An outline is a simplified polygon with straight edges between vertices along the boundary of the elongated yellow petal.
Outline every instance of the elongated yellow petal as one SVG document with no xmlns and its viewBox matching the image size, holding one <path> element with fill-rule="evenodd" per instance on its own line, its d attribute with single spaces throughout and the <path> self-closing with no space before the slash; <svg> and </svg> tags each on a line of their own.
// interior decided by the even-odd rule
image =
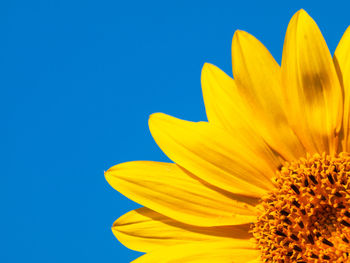
<svg viewBox="0 0 350 263">
<path fill-rule="evenodd" d="M 266 108 L 249 105 L 249 98 L 244 98 L 240 95 L 234 80 L 214 65 L 209 64 L 205 64 L 202 71 L 202 85 L 204 101 L 209 122 L 223 127 L 229 131 L 234 136 L 240 136 L 243 134 L 245 138 L 249 138 L 252 143 L 258 141 L 266 141 L 274 150 L 286 160 L 293 160 L 304 154 L 303 148 L 295 135 L 286 122 L 280 112 L 281 119 L 278 118 L 275 108 L 268 109 L 266 104 Z M 270 117 L 277 117 L 274 119 Z"/>
<path fill-rule="evenodd" d="M 180 168 L 175 164 L 139 161 L 120 164 L 109 169 L 105 174 L 107 180 L 111 186 L 132 200 L 160 213 L 179 221 L 194 225 L 201 226 L 229 225 L 246 223 L 255 221 L 256 217 L 256 212 L 255 207 L 240 201 L 246 201 L 243 197 L 238 201 L 205 186 L 197 180 L 191 177 L 191 174 Z"/>
<path fill-rule="evenodd" d="M 268 148 L 251 141 L 243 136 L 238 134 L 234 137 L 219 128 L 204 122 L 196 123 L 181 120 L 164 114 L 159 113 L 151 115 L 149 122 L 149 126 L 154 139 L 167 156 L 180 165 L 207 182 L 221 188 L 234 193 L 258 197 L 266 193 L 273 185 L 270 178 L 275 172 L 278 162 Z"/>
<path fill-rule="evenodd" d="M 259 128 L 256 127 L 255 118 L 251 113 L 250 109 L 246 106 L 245 102 L 239 94 L 238 94 L 236 85 L 232 78 L 231 78 L 218 68 L 216 66 L 206 63 L 203 68 L 202 73 L 202 86 L 204 99 L 209 122 L 222 127 L 228 131 L 233 136 L 241 138 L 244 137 L 243 139 L 253 145 L 263 145 L 264 142 L 259 133 Z M 269 148 L 265 144 L 264 147 Z"/>
<path fill-rule="evenodd" d="M 162 215 L 147 208 L 141 208 L 130 212 L 122 216 L 113 225 L 112 230 L 119 241 L 129 248 L 137 251 L 148 252 L 158 249 L 164 248 L 175 245 L 197 242 L 204 242 L 216 240 L 222 241 L 229 240 L 234 244 L 243 244 L 245 239 L 247 243 L 252 236 L 249 234 L 250 224 L 239 225 L 235 226 L 201 227 L 184 224 Z"/>
<path fill-rule="evenodd" d="M 342 147 L 342 151 L 350 151 L 350 120 L 349 122 L 350 116 L 350 26 L 344 34 L 341 40 L 336 49 L 333 60 L 337 70 L 339 79 L 340 79 L 343 91 L 344 97 L 344 108 L 343 121 L 342 134 L 343 138 Z"/>
<path fill-rule="evenodd" d="M 342 116 L 342 95 L 340 86 L 336 71 L 330 53 L 321 33 L 316 24 L 303 9 L 295 14 L 291 20 L 287 31 L 283 50 L 282 67 L 282 78 L 283 86 L 286 92 L 285 97 L 287 107 L 290 109 L 288 114 L 289 120 L 299 138 L 310 153 L 325 152 L 333 154 L 336 150 L 337 141 L 336 136 L 339 132 L 341 126 Z"/>
<path fill-rule="evenodd" d="M 252 260 L 245 262 L 248 263 L 261 263 L 262 262 L 259 256 L 258 258 L 256 258 Z"/>
<path fill-rule="evenodd" d="M 279 65 L 262 43 L 253 36 L 243 31 L 236 31 L 233 38 L 232 47 L 232 61 L 233 75 L 240 94 L 244 98 L 247 105 L 251 110 L 251 114 L 250 119 L 255 120 L 254 126 L 259 134 L 269 143 L 274 150 L 278 152 L 287 160 L 292 160 L 305 155 L 305 152 L 300 142 L 291 129 L 288 124 L 283 103 L 283 93 L 281 84 L 281 70 Z"/>
<path fill-rule="evenodd" d="M 209 122 L 220 125 L 225 128 L 234 133 L 240 132 L 243 129 L 250 126 L 250 122 L 249 119 L 243 116 L 249 116 L 249 110 L 242 104 L 242 99 L 237 92 L 237 88 L 232 78 L 215 66 L 208 63 L 205 63 L 202 70 L 201 78 L 202 88 L 206 111 Z"/>
<path fill-rule="evenodd" d="M 167 248 L 157 250 L 140 257 L 132 263 L 180 263 L 211 263 L 215 262 L 226 263 L 245 263 L 258 258 L 260 251 L 253 249 L 254 244 L 247 246 L 245 240 L 242 244 L 238 244 L 227 242 L 210 242 L 189 244 L 172 246 Z"/>
</svg>

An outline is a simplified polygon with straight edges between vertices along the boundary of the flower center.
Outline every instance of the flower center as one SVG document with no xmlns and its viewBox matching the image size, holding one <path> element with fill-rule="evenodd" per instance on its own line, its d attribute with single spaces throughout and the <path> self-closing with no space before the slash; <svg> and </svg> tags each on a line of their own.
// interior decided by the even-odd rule
<svg viewBox="0 0 350 263">
<path fill-rule="evenodd" d="M 260 212 L 257 222 L 253 225 L 252 233 L 262 253 L 262 262 L 350 262 L 350 153 L 342 153 L 336 156 L 321 155 L 308 156 L 297 161 L 285 165 L 277 172 L 275 180 L 276 184 L 276 189 L 263 198 L 258 207 Z"/>
</svg>

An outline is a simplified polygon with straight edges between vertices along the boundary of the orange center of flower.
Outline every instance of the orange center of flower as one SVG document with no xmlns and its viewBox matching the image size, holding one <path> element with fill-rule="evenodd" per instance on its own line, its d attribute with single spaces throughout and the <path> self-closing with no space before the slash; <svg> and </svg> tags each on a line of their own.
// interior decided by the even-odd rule
<svg viewBox="0 0 350 263">
<path fill-rule="evenodd" d="M 278 171 L 275 180 L 277 188 L 263 198 L 258 207 L 260 212 L 257 222 L 253 226 L 252 233 L 262 253 L 262 262 L 350 262 L 350 153 L 342 153 L 336 156 L 322 155 L 315 155 L 287 164 Z"/>
</svg>

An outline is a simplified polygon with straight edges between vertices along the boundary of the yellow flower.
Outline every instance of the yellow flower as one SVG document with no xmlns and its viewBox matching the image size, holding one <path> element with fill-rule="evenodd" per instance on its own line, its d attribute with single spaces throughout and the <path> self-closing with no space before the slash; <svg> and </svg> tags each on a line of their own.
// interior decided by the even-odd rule
<svg viewBox="0 0 350 263">
<path fill-rule="evenodd" d="M 114 223 L 112 229 L 117 238 L 130 249 L 147 252 L 134 263 L 206 262 L 350 262 L 350 122 L 350 30 L 346 31 L 336 50 L 333 59 L 316 24 L 305 11 L 301 10 L 291 18 L 286 34 L 281 67 L 257 39 L 245 32 L 239 31 L 234 34 L 232 48 L 233 79 L 213 65 L 205 64 L 202 73 L 202 86 L 208 121 L 196 123 L 177 119 L 160 113 L 154 114 L 149 119 L 150 130 L 157 144 L 174 163 L 165 163 L 141 161 L 119 164 L 109 169 L 105 174 L 107 180 L 116 190 L 145 207 L 126 213 Z"/>
</svg>

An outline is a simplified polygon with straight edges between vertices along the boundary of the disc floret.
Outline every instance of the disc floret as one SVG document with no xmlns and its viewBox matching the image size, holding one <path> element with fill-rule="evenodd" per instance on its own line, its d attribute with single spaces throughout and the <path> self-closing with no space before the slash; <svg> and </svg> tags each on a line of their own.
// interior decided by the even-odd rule
<svg viewBox="0 0 350 263">
<path fill-rule="evenodd" d="M 252 233 L 262 253 L 262 262 L 350 262 L 350 181 L 349 177 L 350 171 L 350 154 L 342 153 L 335 156 L 315 154 L 291 163 L 287 163 L 277 172 L 275 177 L 276 189 L 263 198 L 258 208 L 260 212 L 257 222 L 253 225 Z"/>
</svg>

